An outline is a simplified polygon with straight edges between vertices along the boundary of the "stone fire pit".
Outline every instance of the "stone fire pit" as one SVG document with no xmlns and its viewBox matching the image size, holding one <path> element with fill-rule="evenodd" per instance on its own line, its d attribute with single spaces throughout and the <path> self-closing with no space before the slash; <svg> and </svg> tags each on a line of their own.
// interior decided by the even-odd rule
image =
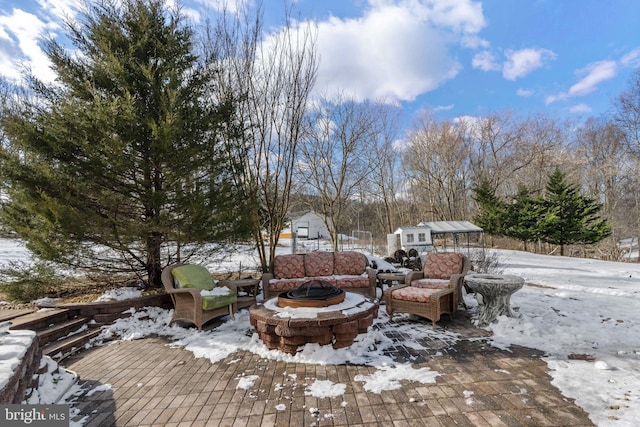
<svg viewBox="0 0 640 427">
<path fill-rule="evenodd" d="M 262 304 L 254 304 L 250 309 L 250 322 L 258 334 L 260 338 L 269 349 L 277 349 L 289 354 L 296 354 L 299 346 L 309 343 L 317 343 L 321 345 L 331 345 L 336 349 L 350 346 L 358 334 L 367 332 L 378 312 L 378 302 L 356 293 L 346 292 L 344 302 L 326 307 L 316 308 L 304 308 L 282 307 L 278 306 L 278 297 L 267 300 Z"/>
</svg>

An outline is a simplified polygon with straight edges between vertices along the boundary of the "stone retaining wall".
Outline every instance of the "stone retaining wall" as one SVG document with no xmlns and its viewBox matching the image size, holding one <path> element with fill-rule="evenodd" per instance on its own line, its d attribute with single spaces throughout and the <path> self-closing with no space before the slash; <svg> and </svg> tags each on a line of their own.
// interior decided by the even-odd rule
<svg viewBox="0 0 640 427">
<path fill-rule="evenodd" d="M 27 390 L 37 385 L 37 378 L 34 383 L 34 376 L 37 372 L 41 363 L 42 355 L 35 332 L 27 330 L 20 330 L 16 331 L 10 331 L 9 334 L 1 338 L 0 353 L 0 404 L 18 404 L 25 400 Z"/>
</svg>

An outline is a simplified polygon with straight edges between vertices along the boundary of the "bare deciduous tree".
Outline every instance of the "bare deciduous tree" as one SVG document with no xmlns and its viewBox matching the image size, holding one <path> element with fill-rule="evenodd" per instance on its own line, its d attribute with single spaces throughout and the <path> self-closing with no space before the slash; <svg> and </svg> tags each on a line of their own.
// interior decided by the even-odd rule
<svg viewBox="0 0 640 427">
<path fill-rule="evenodd" d="M 630 224 L 627 210 L 622 207 L 624 203 L 623 194 L 625 166 L 628 162 L 625 155 L 622 133 L 617 125 L 613 122 L 604 118 L 590 118 L 578 129 L 572 151 L 576 166 L 574 173 L 576 182 L 581 182 L 585 193 L 602 203 L 602 214 L 614 225 L 610 241 L 616 242 L 620 237 L 629 235 L 633 228 Z M 605 255 L 617 258 L 615 244 L 610 247 Z"/>
<path fill-rule="evenodd" d="M 640 157 L 640 70 L 636 70 L 632 75 L 630 80 L 628 89 L 619 96 L 615 102 L 616 112 L 615 118 L 618 124 L 624 133 L 625 141 L 628 147 L 636 157 Z"/>
<path fill-rule="evenodd" d="M 255 201 L 251 205 L 254 237 L 263 270 L 267 271 L 272 264 L 276 246 L 289 209 L 292 180 L 299 142 L 301 138 L 302 120 L 306 113 L 309 94 L 315 82 L 317 70 L 317 57 L 315 49 L 315 34 L 312 28 L 306 24 L 294 24 L 287 9 L 285 24 L 274 33 L 263 38 L 262 11 L 258 10 L 254 16 L 244 10 L 237 14 L 224 13 L 212 32 L 209 41 L 211 48 L 220 61 L 221 83 L 216 89 L 217 96 L 234 99 L 238 106 L 237 120 L 245 130 L 241 136 L 242 150 L 233 151 L 228 154 L 243 161 L 237 177 L 247 197 Z M 268 240 L 265 245 L 264 232 Z"/>
<path fill-rule="evenodd" d="M 350 199 L 357 195 L 361 185 L 370 175 L 372 167 L 372 148 L 375 141 L 376 118 L 371 103 L 367 101 L 360 103 L 341 95 L 331 100 L 324 99 L 319 101 L 307 118 L 304 144 L 300 146 L 300 163 L 298 169 L 302 190 L 318 197 L 318 206 L 325 221 L 334 250 L 338 248 L 339 238 L 339 225 Z"/>
<path fill-rule="evenodd" d="M 401 162 L 401 154 L 397 145 L 401 115 L 400 109 L 387 103 L 379 103 L 374 107 L 375 129 L 375 143 L 371 148 L 373 159 L 368 187 L 371 201 L 377 206 L 377 216 L 382 229 L 387 233 L 392 233 L 394 229 L 403 224 L 404 218 L 400 217 L 400 213 L 398 209 L 398 196 L 402 189 L 403 181 Z"/>
<path fill-rule="evenodd" d="M 636 70 L 631 76 L 627 90 L 620 95 L 615 102 L 616 113 L 614 117 L 623 134 L 626 148 L 631 155 L 627 164 L 633 163 L 626 176 L 627 191 L 625 193 L 629 206 L 635 214 L 629 216 L 637 219 L 640 215 L 640 195 L 638 189 L 640 186 L 640 178 L 638 175 L 638 163 L 640 163 L 640 70 Z M 636 231 L 636 239 L 640 246 L 640 221 L 635 225 Z M 637 260 L 640 263 L 640 251 Z"/>
<path fill-rule="evenodd" d="M 464 137 L 464 129 L 450 121 L 437 121 L 431 114 L 424 114 L 408 136 L 409 145 L 404 154 L 404 164 L 407 170 L 413 201 L 422 205 L 420 221 L 457 220 L 467 217 L 468 207 L 468 184 L 470 147 Z"/>
</svg>

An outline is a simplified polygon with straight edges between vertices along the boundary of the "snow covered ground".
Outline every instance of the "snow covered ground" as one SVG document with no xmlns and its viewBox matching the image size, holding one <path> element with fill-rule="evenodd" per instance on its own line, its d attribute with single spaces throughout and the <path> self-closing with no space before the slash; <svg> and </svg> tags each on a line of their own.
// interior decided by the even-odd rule
<svg viewBox="0 0 640 427">
<path fill-rule="evenodd" d="M 507 349 L 513 344 L 543 350 L 555 386 L 589 413 L 591 420 L 599 426 L 637 426 L 640 422 L 640 265 L 555 256 L 547 256 L 515 251 L 495 251 L 503 273 L 522 276 L 527 284 L 510 299 L 518 318 L 499 317 L 498 322 L 487 327 L 493 332 L 490 342 L 497 347 Z M 101 338 L 138 339 L 153 333 L 167 336 L 174 345 L 193 352 L 195 357 L 206 357 L 213 363 L 239 350 L 251 351 L 263 357 L 301 363 L 326 364 L 339 364 L 347 361 L 377 367 L 377 374 L 356 379 L 365 382 L 364 387 L 373 393 L 400 387 L 400 380 L 432 383 L 439 374 L 426 368 L 415 369 L 410 364 L 398 365 L 384 355 L 384 349 L 393 344 L 384 334 L 386 313 L 380 309 L 376 331 L 364 335 L 350 348 L 336 350 L 309 344 L 295 356 L 268 350 L 251 332 L 248 322 L 248 313 L 244 311 L 213 330 L 201 332 L 175 325 L 167 327 L 171 312 L 149 307 L 117 322 L 103 330 Z M 246 251 L 229 256 L 226 264 L 207 265 L 211 270 L 236 271 L 240 263 L 247 272 L 257 265 L 256 255 Z M 319 397 L 339 396 L 343 391 L 342 385 L 319 380 L 307 386 L 305 393 Z M 403 326 L 403 333 L 417 338 L 429 334 L 438 334 L 440 339 L 456 342 L 457 336 L 441 329 L 434 331 L 414 327 L 410 322 Z M 28 256 L 15 242 L 0 239 L 0 265 L 8 260 Z M 238 378 L 237 388 L 251 387 L 252 378 Z M 135 295 L 135 289 L 111 297 L 120 298 Z M 464 296 L 470 305 L 476 304 L 473 296 Z M 75 389 L 67 397 L 71 403 Z"/>
</svg>

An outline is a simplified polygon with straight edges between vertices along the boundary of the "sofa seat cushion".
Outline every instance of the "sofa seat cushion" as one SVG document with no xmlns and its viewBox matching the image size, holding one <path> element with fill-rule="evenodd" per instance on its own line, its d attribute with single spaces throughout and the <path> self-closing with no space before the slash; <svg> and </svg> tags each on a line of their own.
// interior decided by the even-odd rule
<svg viewBox="0 0 640 427">
<path fill-rule="evenodd" d="M 282 292 L 287 291 L 298 288 L 309 280 L 308 278 L 296 278 L 288 279 L 271 279 L 269 282 L 269 292 Z"/>
<path fill-rule="evenodd" d="M 391 295 L 392 299 L 400 300 L 404 301 L 425 303 L 430 302 L 433 294 L 442 292 L 438 289 L 420 288 L 410 286 L 406 286 L 399 289 L 392 291 Z"/>
<path fill-rule="evenodd" d="M 193 264 L 188 264 L 186 265 L 182 265 L 171 270 L 176 287 L 187 288 L 194 288 L 202 290 L 211 290 L 216 286 L 215 281 L 207 269 L 202 266 Z"/>
<path fill-rule="evenodd" d="M 463 264 L 463 258 L 461 253 L 429 253 L 426 258 L 423 270 L 425 277 L 441 279 L 450 279 L 453 274 L 459 274 L 462 272 Z"/>
<path fill-rule="evenodd" d="M 423 278 L 416 280 L 412 281 L 410 285 L 414 287 L 422 288 L 439 289 L 445 289 L 449 288 L 450 280 L 446 279 L 441 279 Z"/>
<path fill-rule="evenodd" d="M 311 252 L 304 255 L 304 265 L 306 276 L 310 278 L 314 278 L 333 275 L 334 271 L 334 252 Z"/>
<path fill-rule="evenodd" d="M 225 294 L 202 294 L 202 310 L 209 310 L 218 308 L 232 304 L 237 302 L 237 296 L 235 292 L 231 291 Z M 219 289 L 225 289 L 223 288 L 216 288 Z"/>
<path fill-rule="evenodd" d="M 288 254 L 286 255 L 279 255 L 274 258 L 274 269 L 273 274 L 276 279 L 284 279 L 305 278 L 305 256 L 301 254 Z"/>
<path fill-rule="evenodd" d="M 334 274 L 337 276 L 355 276 L 363 274 L 366 271 L 367 261 L 366 257 L 361 253 L 352 251 L 346 251 L 342 252 L 335 252 L 334 257 Z"/>
<path fill-rule="evenodd" d="M 326 282 L 333 286 L 336 286 L 336 278 L 333 276 L 320 276 L 318 277 L 311 277 L 307 278 L 308 281 L 312 281 L 314 280 Z"/>
<path fill-rule="evenodd" d="M 351 275 L 345 275 L 341 276 L 335 276 L 335 285 L 340 288 L 346 288 L 344 289 L 353 288 L 368 288 L 370 285 L 370 281 L 368 276 L 358 275 L 357 276 Z"/>
</svg>

